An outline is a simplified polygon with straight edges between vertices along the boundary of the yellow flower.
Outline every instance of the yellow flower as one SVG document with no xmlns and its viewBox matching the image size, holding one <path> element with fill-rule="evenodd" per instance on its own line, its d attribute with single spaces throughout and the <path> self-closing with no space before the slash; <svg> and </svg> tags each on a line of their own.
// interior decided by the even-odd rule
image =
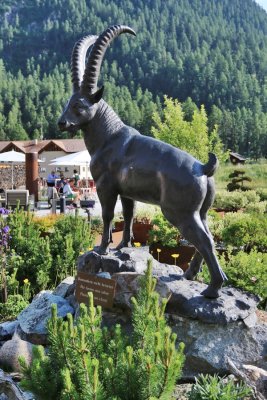
<svg viewBox="0 0 267 400">
<path fill-rule="evenodd" d="M 82 255 L 85 253 L 82 251 L 80 251 L 79 254 Z"/>
<path fill-rule="evenodd" d="M 173 257 L 175 261 L 175 266 L 176 264 L 176 260 L 179 256 L 179 254 L 172 254 L 171 256 Z"/>
<path fill-rule="evenodd" d="M 142 244 L 138 242 L 134 242 L 134 246 L 136 247 L 140 247 L 141 245 Z"/>
<path fill-rule="evenodd" d="M 23 280 L 24 284 L 28 284 L 29 282 L 30 281 L 26 278 Z"/>
<path fill-rule="evenodd" d="M 171 256 L 176 259 L 177 258 L 179 257 L 179 254 L 172 254 Z"/>
<path fill-rule="evenodd" d="M 162 250 L 158 248 L 156 250 L 159 254 Z"/>
<path fill-rule="evenodd" d="M 88 251 L 92 251 L 94 249 L 92 247 L 88 247 Z"/>
</svg>

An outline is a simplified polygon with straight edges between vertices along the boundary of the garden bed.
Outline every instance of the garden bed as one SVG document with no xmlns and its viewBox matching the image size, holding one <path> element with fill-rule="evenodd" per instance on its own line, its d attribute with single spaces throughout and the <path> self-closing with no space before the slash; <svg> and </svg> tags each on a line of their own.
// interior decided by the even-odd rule
<svg viewBox="0 0 267 400">
<path fill-rule="evenodd" d="M 149 237 L 149 232 L 152 228 L 152 225 L 149 223 L 138 222 L 134 222 L 133 225 L 133 233 L 134 239 L 133 237 L 133 242 L 137 242 L 143 245 L 147 244 Z M 113 231 L 114 232 L 116 232 L 123 231 L 124 227 L 124 221 L 117 221 L 119 222 L 115 222 L 115 227 Z"/>
<path fill-rule="evenodd" d="M 185 271 L 189 266 L 189 264 L 195 252 L 194 246 L 190 245 L 179 245 L 172 247 L 165 246 L 159 243 L 152 243 L 149 247 L 149 251 L 155 259 L 162 263 L 173 265 L 177 265 Z"/>
</svg>

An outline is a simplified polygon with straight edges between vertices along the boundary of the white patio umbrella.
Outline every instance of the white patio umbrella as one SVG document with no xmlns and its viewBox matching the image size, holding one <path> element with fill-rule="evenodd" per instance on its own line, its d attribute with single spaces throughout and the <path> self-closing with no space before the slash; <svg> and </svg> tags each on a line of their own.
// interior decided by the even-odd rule
<svg viewBox="0 0 267 400">
<path fill-rule="evenodd" d="M 12 176 L 11 175 L 12 190 L 14 186 L 14 173 L 13 168 L 14 164 L 25 163 L 25 154 L 20 152 L 17 152 L 13 150 L 10 151 L 2 153 L 0 153 L 0 163 L 11 163 L 11 170 Z M 38 160 L 38 162 L 42 162 L 42 160 Z"/>
<path fill-rule="evenodd" d="M 89 164 L 91 159 L 91 158 L 87 150 L 86 150 L 78 152 L 69 154 L 69 155 L 56 158 L 50 161 L 53 161 L 49 164 L 51 165 L 80 165 Z"/>
<path fill-rule="evenodd" d="M 88 169 L 91 159 L 91 158 L 87 150 L 86 150 L 78 152 L 69 154 L 69 155 L 56 158 L 52 160 L 50 161 L 52 161 L 49 165 L 59 166 L 63 165 L 82 166 L 86 165 L 86 180 L 88 177 Z"/>
</svg>

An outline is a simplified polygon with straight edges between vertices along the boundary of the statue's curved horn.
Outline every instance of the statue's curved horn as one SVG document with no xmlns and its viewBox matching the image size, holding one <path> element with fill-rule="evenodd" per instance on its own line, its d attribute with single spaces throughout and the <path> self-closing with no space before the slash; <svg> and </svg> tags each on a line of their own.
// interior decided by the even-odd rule
<svg viewBox="0 0 267 400">
<path fill-rule="evenodd" d="M 72 52 L 71 61 L 71 74 L 73 86 L 73 92 L 77 92 L 80 88 L 81 83 L 82 81 L 85 68 L 85 61 L 87 50 L 94 44 L 98 37 L 93 35 L 89 35 L 82 38 L 78 41 L 75 44 Z"/>
<path fill-rule="evenodd" d="M 94 93 L 97 89 L 97 82 L 103 58 L 106 50 L 109 44 L 118 36 L 122 33 L 129 33 L 133 35 L 137 35 L 132 28 L 122 25 L 116 25 L 111 27 L 110 27 L 101 34 L 96 41 L 91 51 L 89 56 L 84 74 L 83 80 L 81 85 L 81 89 L 83 93 L 89 95 Z"/>
</svg>

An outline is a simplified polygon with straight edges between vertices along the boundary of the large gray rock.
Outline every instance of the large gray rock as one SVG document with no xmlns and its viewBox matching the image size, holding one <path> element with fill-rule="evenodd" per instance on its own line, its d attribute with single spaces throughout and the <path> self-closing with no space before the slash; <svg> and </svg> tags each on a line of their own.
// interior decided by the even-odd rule
<svg viewBox="0 0 267 400">
<path fill-rule="evenodd" d="M 65 298 L 73 292 L 74 288 L 74 277 L 68 276 L 57 286 L 53 293 L 53 295 L 61 296 L 61 297 Z"/>
<path fill-rule="evenodd" d="M 132 272 L 140 274 L 143 274 L 147 268 L 147 264 L 148 260 L 152 260 L 153 270 L 153 274 L 156 276 L 160 276 L 172 274 L 183 275 L 183 269 L 173 265 L 162 264 L 157 261 L 149 254 L 148 247 L 146 248 L 124 248 L 118 251 L 110 251 L 110 253 L 106 255 L 99 255 L 94 251 L 86 252 L 78 258 L 77 265 L 77 272 L 87 272 L 93 274 L 101 272 L 108 272 L 111 274 L 125 272 Z"/>
<path fill-rule="evenodd" d="M 126 310 L 132 310 L 132 304 L 131 299 L 133 296 L 137 296 L 140 285 L 140 274 L 136 272 L 122 272 L 113 274 L 112 279 L 116 281 L 116 288 L 114 302 L 114 306 L 119 307 Z M 156 287 L 156 291 L 159 293 L 161 298 L 169 298 L 171 294 L 171 290 L 169 288 L 165 283 L 165 282 L 158 279 Z M 162 273 L 166 273 L 167 269 L 162 270 Z M 156 274 L 160 273 L 156 269 Z"/>
<path fill-rule="evenodd" d="M 4 341 L 12 338 L 13 335 L 18 325 L 19 324 L 17 320 L 13 320 L 15 321 L 8 321 L 0 324 L 0 341 Z"/>
<path fill-rule="evenodd" d="M 162 264 L 155 260 L 149 253 L 147 248 L 124 248 L 119 251 L 112 251 L 106 255 L 99 255 L 94 251 L 88 252 L 78 258 L 78 263 L 77 268 L 78 272 L 86 272 L 92 274 L 99 274 L 100 271 L 106 272 L 112 275 L 112 279 L 116 280 L 116 293 L 113 305 L 126 309 L 131 310 L 131 297 L 137 294 L 139 287 L 139 277 L 146 272 L 148 260 L 152 259 L 153 275 L 158 278 L 163 277 L 168 278 L 170 274 L 181 277 L 183 273 L 183 270 L 177 266 L 173 265 Z M 170 291 L 166 284 L 162 281 L 158 281 L 157 288 L 162 297 L 169 297 Z"/>
<path fill-rule="evenodd" d="M 78 257 L 77 262 L 77 271 L 80 272 L 86 272 L 94 274 L 99 272 L 101 268 L 101 256 L 97 254 L 97 253 L 93 251 L 89 251 Z"/>
<path fill-rule="evenodd" d="M 7 367 L 13 371 L 21 371 L 20 365 L 18 361 L 18 356 L 23 356 L 25 359 L 27 364 L 29 365 L 31 361 L 32 357 L 32 344 L 28 342 L 23 340 L 16 334 L 15 334 L 13 338 L 4 343 L 0 350 L 0 360 L 1 366 Z"/>
<path fill-rule="evenodd" d="M 221 290 L 219 299 L 208 299 L 200 294 L 205 289 L 206 285 L 196 281 L 189 281 L 185 279 L 170 275 L 169 277 L 161 277 L 158 279 L 166 284 L 172 294 L 167 306 L 167 312 L 194 319 L 210 324 L 218 324 L 223 325 L 237 321 L 244 321 L 251 325 L 256 324 L 256 316 L 255 312 L 259 301 L 258 297 L 238 289 L 230 287 L 226 287 Z"/>
<path fill-rule="evenodd" d="M 227 325 L 209 324 L 186 317 L 168 314 L 168 322 L 172 329 L 177 335 L 177 342 L 184 342 L 186 358 L 183 374 L 187 377 L 195 376 L 198 373 L 217 373 L 224 374 L 229 372 L 227 359 L 230 358 L 238 365 L 244 364 L 256 364 L 261 362 L 267 355 L 267 350 L 266 346 L 267 338 L 267 326 L 262 324 L 256 324 L 253 328 L 249 328 L 241 321 L 229 323 Z"/>
<path fill-rule="evenodd" d="M 179 267 L 162 264 L 152 258 L 153 274 L 157 279 L 156 289 L 161 297 L 169 298 L 166 313 L 171 327 L 177 334 L 177 344 L 182 340 L 185 344 L 186 362 L 183 376 L 191 377 L 199 373 L 217 373 L 221 374 L 230 372 L 227 361 L 230 357 L 237 365 L 246 364 L 257 365 L 267 356 L 267 326 L 257 320 L 256 312 L 259 299 L 255 296 L 246 292 L 230 287 L 222 288 L 219 299 L 207 299 L 200 294 L 207 285 L 196 281 L 188 281 L 183 276 L 183 272 Z M 139 279 L 147 267 L 147 261 L 151 256 L 148 251 L 141 248 L 126 249 L 101 256 L 94 252 L 87 253 L 79 258 L 78 270 L 91 273 L 97 273 L 101 271 L 107 271 L 112 275 L 112 279 L 116 280 L 116 292 L 114 302 L 114 307 L 110 312 L 110 319 L 105 313 L 105 319 L 110 323 L 116 323 L 116 307 L 118 318 L 122 319 L 122 310 L 125 315 L 125 326 L 129 327 L 128 323 L 131 309 L 131 297 L 137 295 L 140 285 Z"/>
<path fill-rule="evenodd" d="M 243 365 L 242 367 L 242 371 L 246 377 L 248 382 L 252 384 L 255 388 L 257 393 L 260 393 L 266 400 L 267 396 L 267 371 L 261 368 L 257 367 L 253 365 Z"/>
<path fill-rule="evenodd" d="M 50 318 L 51 314 L 51 305 L 56 303 L 57 307 L 58 316 L 65 317 L 69 313 L 73 314 L 74 310 L 67 301 L 60 296 L 55 295 L 50 292 L 52 291 L 42 291 L 34 298 L 31 304 L 18 315 L 19 327 L 19 332 L 21 337 L 35 344 L 46 344 L 47 340 L 47 331 L 46 326 L 48 318 Z"/>
<path fill-rule="evenodd" d="M 0 400 L 34 400 L 34 395 L 31 393 L 22 391 L 18 384 L 12 379 L 12 376 L 5 373 L 0 368 Z"/>
</svg>

